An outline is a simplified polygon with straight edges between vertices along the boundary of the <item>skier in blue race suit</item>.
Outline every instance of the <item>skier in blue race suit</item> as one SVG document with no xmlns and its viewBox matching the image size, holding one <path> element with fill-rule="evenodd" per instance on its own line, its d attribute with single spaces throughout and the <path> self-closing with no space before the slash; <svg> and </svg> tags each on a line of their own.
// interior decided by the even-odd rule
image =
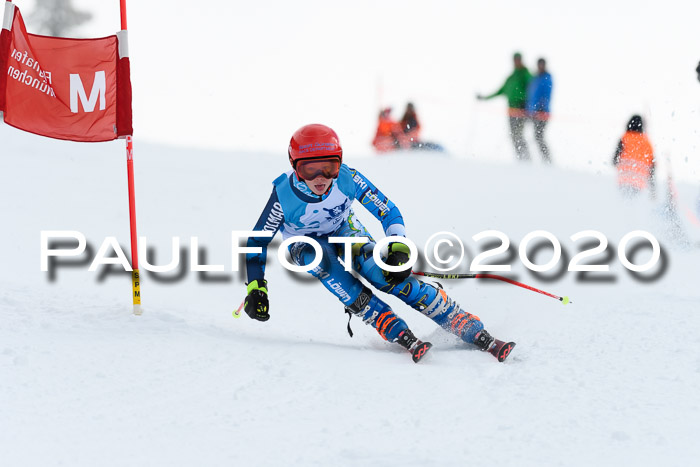
<svg viewBox="0 0 700 467">
<path fill-rule="evenodd" d="M 274 180 L 272 193 L 254 229 L 275 233 L 281 230 L 285 239 L 295 236 L 311 237 L 320 244 L 323 252 L 321 263 L 309 272 L 343 303 L 347 312 L 360 317 L 367 324 L 372 325 L 385 340 L 399 343 L 410 352 L 417 363 L 432 345 L 416 338 L 402 319 L 368 287 L 346 270 L 338 258 L 344 256 L 343 245 L 329 242 L 328 237 L 369 237 L 369 243 L 352 245 L 352 268 L 377 289 L 393 295 L 431 319 L 443 328 L 483 350 L 492 350 L 496 340 L 486 332 L 479 318 L 461 309 L 441 288 L 412 278 L 410 268 L 400 272 L 385 271 L 374 262 L 373 251 L 376 243 L 354 214 L 352 204 L 355 199 L 381 222 L 385 235 L 397 239 L 388 245 L 388 255 L 384 260 L 387 265 L 398 266 L 408 263 L 410 250 L 401 240 L 406 234 L 402 215 L 398 208 L 362 174 L 342 163 L 342 148 L 335 132 L 327 126 L 312 123 L 301 128 L 290 138 L 289 159 L 293 169 Z M 250 237 L 246 246 L 262 248 L 260 253 L 247 253 L 246 258 L 248 284 L 244 310 L 251 318 L 265 322 L 270 318 L 267 282 L 264 278 L 266 248 L 273 237 Z M 305 241 L 290 244 L 289 250 L 293 262 L 301 267 L 311 264 L 316 256 L 313 246 Z"/>
</svg>

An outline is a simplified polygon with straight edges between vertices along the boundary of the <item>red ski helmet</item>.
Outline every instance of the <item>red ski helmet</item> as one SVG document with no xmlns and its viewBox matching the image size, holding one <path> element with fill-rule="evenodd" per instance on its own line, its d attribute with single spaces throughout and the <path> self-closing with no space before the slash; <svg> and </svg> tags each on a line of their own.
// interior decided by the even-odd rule
<svg viewBox="0 0 700 467">
<path fill-rule="evenodd" d="M 303 160 L 326 159 L 332 159 L 337 158 L 338 162 L 342 165 L 342 147 L 338 137 L 334 130 L 322 124 L 308 124 L 298 129 L 292 136 L 288 150 L 289 159 L 292 166 L 296 172 L 298 163 Z"/>
</svg>

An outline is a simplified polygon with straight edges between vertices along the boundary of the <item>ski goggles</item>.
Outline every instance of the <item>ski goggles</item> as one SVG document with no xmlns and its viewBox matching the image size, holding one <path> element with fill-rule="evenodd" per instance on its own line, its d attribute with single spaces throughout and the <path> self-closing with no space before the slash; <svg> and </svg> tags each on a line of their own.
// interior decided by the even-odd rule
<svg viewBox="0 0 700 467">
<path fill-rule="evenodd" d="M 302 180 L 313 180 L 320 176 L 329 179 L 334 179 L 338 177 L 340 166 L 341 164 L 339 158 L 334 157 L 327 159 L 316 159 L 302 160 L 298 161 L 295 168 L 298 177 Z"/>
</svg>

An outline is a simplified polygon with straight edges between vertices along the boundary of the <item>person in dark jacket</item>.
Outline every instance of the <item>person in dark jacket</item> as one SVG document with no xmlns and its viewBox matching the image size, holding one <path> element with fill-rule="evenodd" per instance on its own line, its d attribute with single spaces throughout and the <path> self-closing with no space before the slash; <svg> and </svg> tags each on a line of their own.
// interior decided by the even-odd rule
<svg viewBox="0 0 700 467">
<path fill-rule="evenodd" d="M 420 132 L 421 126 L 413 103 L 408 102 L 402 118 L 399 123 L 403 132 L 403 147 L 407 147 L 414 150 L 443 151 L 445 150 L 440 144 L 432 142 L 424 141 L 420 138 Z"/>
<path fill-rule="evenodd" d="M 412 145 L 418 145 L 420 141 L 420 124 L 417 117 L 414 104 L 410 102 L 406 105 L 406 109 L 400 123 L 403 132 Z"/>
<path fill-rule="evenodd" d="M 508 112 L 509 117 L 510 133 L 516 153 L 516 157 L 521 160 L 529 160 L 530 157 L 526 141 L 523 136 L 523 132 L 524 126 L 527 120 L 526 106 L 527 98 L 527 88 L 532 76 L 528 69 L 523 65 L 521 53 L 515 53 L 513 57 L 514 66 L 514 70 L 499 90 L 487 96 L 477 95 L 477 99 L 482 100 L 487 100 L 497 96 L 503 95 L 507 97 L 509 109 Z"/>
<path fill-rule="evenodd" d="M 544 162 L 551 163 L 551 158 L 549 149 L 544 139 L 544 132 L 550 117 L 550 104 L 552 88 L 552 79 L 551 75 L 546 69 L 546 62 L 544 58 L 540 58 L 537 63 L 538 73 L 529 84 L 528 89 L 528 99 L 526 108 L 529 116 L 533 120 L 535 131 L 535 138 L 538 144 Z"/>
</svg>

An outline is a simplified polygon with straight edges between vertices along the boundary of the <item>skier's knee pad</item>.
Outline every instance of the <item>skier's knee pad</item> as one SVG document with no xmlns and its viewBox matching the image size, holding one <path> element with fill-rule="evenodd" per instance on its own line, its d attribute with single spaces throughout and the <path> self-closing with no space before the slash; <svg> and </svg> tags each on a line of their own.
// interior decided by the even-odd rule
<svg viewBox="0 0 700 467">
<path fill-rule="evenodd" d="M 292 260 L 296 265 L 305 266 L 312 263 L 316 257 L 316 252 L 312 245 L 305 242 L 296 242 L 289 246 L 290 255 Z M 321 243 L 321 245 L 323 256 L 321 263 L 322 265 L 327 262 L 332 252 L 330 246 L 325 243 Z"/>
<path fill-rule="evenodd" d="M 291 258 L 294 263 L 299 266 L 304 266 L 311 263 L 310 253 L 314 250 L 309 251 L 310 245 L 302 242 L 296 242 L 289 246 L 289 250 Z"/>
<path fill-rule="evenodd" d="M 335 257 L 335 253 L 334 246 L 324 242 L 319 242 L 322 250 L 322 257 L 318 266 L 308 272 L 317 278 L 322 279 L 330 274 L 334 274 L 342 267 Z M 291 258 L 294 264 L 301 266 L 306 266 L 314 262 L 317 256 L 316 251 L 311 244 L 303 242 L 297 242 L 290 245 L 289 250 Z"/>
<path fill-rule="evenodd" d="M 375 261 L 373 254 L 376 244 L 372 242 L 362 245 L 356 255 L 354 252 L 353 266 L 358 273 L 370 282 L 373 286 L 382 291 L 396 296 L 407 303 L 411 301 L 412 291 L 417 289 L 418 281 L 414 278 L 409 277 L 405 281 L 398 285 L 392 285 L 388 284 L 384 271 Z M 412 283 L 410 286 L 406 286 L 407 281 Z"/>
<path fill-rule="evenodd" d="M 449 308 L 448 303 L 450 299 L 441 287 L 437 287 L 431 284 L 418 281 L 418 293 L 414 295 L 414 300 L 407 303 L 408 305 L 424 314 L 432 319 L 440 316 Z"/>
<path fill-rule="evenodd" d="M 386 340 L 392 342 L 396 340 L 401 332 L 408 328 L 407 324 L 393 312 L 389 305 L 384 302 L 374 295 L 369 288 L 363 287 L 362 291 L 356 300 L 350 305 L 346 307 L 347 311 L 361 318 L 363 322 L 370 325 L 375 328 L 380 335 Z"/>
</svg>

